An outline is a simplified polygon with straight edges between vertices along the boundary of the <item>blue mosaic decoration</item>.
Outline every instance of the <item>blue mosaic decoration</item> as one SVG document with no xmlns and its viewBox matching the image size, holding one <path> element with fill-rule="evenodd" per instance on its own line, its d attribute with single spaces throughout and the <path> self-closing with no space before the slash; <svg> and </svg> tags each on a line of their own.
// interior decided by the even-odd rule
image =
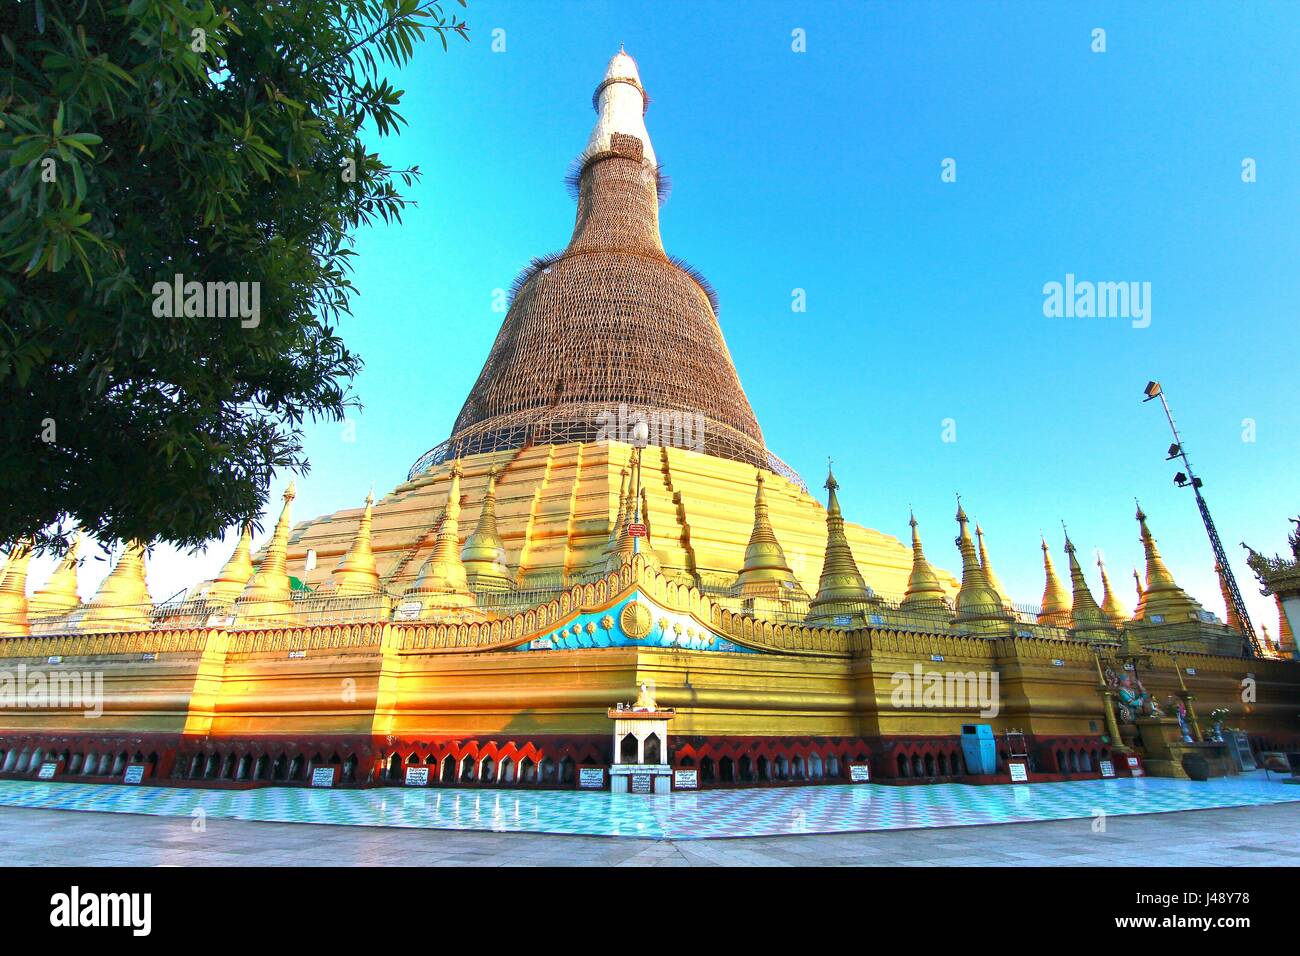
<svg viewBox="0 0 1300 956">
<path fill-rule="evenodd" d="M 640 590 L 634 592 L 604 611 L 579 613 L 564 626 L 519 645 L 515 650 L 528 651 L 634 646 L 640 647 L 682 648 L 700 651 L 743 653 L 759 653 L 752 649 L 738 645 L 716 633 L 688 614 L 669 610 L 652 601 Z M 648 614 L 649 632 L 641 636 L 627 632 L 625 610 L 632 604 L 639 605 Z"/>
<path fill-rule="evenodd" d="M 974 786 L 951 784 L 901 787 L 866 784 L 680 792 L 658 797 L 603 792 L 388 788 L 331 791 L 302 788 L 265 788 L 241 791 L 0 780 L 0 806 L 192 817 L 200 810 L 208 817 L 255 821 L 632 837 L 679 840 L 814 833 L 838 833 L 1092 818 L 1098 814 L 1125 815 L 1300 802 L 1300 788 L 1269 780 L 1260 772 L 1202 782 L 1150 777 L 1021 785 Z"/>
</svg>

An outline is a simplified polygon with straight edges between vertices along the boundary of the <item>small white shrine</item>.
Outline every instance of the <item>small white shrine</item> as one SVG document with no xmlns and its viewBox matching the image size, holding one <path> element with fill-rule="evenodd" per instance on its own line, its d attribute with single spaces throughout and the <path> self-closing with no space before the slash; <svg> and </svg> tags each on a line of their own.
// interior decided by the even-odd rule
<svg viewBox="0 0 1300 956">
<path fill-rule="evenodd" d="M 613 793 L 669 794 L 672 788 L 672 770 L 668 762 L 668 724 L 675 714 L 672 708 L 659 708 L 655 703 L 652 686 L 647 682 L 641 682 L 636 702 L 630 705 L 621 703 L 606 712 L 614 722 L 613 749 L 615 762 L 609 768 L 611 789 Z"/>
</svg>

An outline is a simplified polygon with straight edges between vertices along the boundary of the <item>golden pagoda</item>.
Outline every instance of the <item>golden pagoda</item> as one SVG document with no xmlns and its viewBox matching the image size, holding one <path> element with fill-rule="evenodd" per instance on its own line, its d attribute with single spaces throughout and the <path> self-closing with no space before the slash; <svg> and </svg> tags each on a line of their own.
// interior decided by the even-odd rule
<svg viewBox="0 0 1300 956">
<path fill-rule="evenodd" d="M 251 522 L 244 522 L 241 526 L 235 549 L 217 576 L 205 590 L 203 596 L 207 603 L 218 608 L 231 606 L 243 593 L 254 573 L 254 567 L 251 556 L 252 528 Z"/>
<path fill-rule="evenodd" d="M 254 574 L 236 600 L 234 609 L 238 623 L 243 627 L 270 627 L 292 621 L 294 609 L 292 580 L 287 570 L 287 550 L 290 527 L 291 506 L 296 494 L 294 481 L 290 483 L 283 495 L 283 507 L 269 543 Z"/>
<path fill-rule="evenodd" d="M 374 496 L 372 491 L 367 497 L 364 511 L 350 547 L 332 573 L 329 583 L 332 593 L 341 596 L 372 595 L 380 591 L 380 581 L 371 547 Z"/>
<path fill-rule="evenodd" d="M 1113 639 L 1117 631 L 1093 596 L 1076 555 L 1074 546 L 1066 532 L 1065 537 L 1065 548 L 1072 584 L 1071 614 L 1069 627 L 1076 638 L 1091 641 Z"/>
<path fill-rule="evenodd" d="M 824 561 L 817 592 L 811 603 L 807 620 L 809 624 L 845 626 L 864 621 L 866 605 L 874 599 L 857 566 L 843 530 L 844 523 L 836 492 L 839 486 L 829 467 L 825 487 L 828 493 L 826 524 L 827 538 Z"/>
<path fill-rule="evenodd" d="M 461 561 L 465 568 L 467 583 L 476 592 L 509 590 L 513 585 L 509 568 L 506 561 L 506 550 L 497 528 L 496 509 L 497 480 L 501 470 L 494 466 L 489 472 L 487 486 L 476 527 L 466 540 L 460 554 Z"/>
<path fill-rule="evenodd" d="M 460 483 L 464 473 L 460 461 L 456 459 L 450 472 L 450 487 L 432 552 L 419 571 L 414 581 L 403 593 L 399 613 L 402 620 L 426 620 L 455 613 L 458 618 L 477 617 L 474 594 L 470 591 L 466 569 L 460 556 L 459 519 L 461 508 Z"/>
<path fill-rule="evenodd" d="M 989 583 L 984 566 L 980 561 L 968 527 L 968 519 L 959 499 L 956 517 L 959 528 L 958 546 L 962 559 L 963 570 L 961 587 L 956 597 L 954 623 L 983 634 L 1008 634 L 1012 618 L 1003 605 L 1002 598 Z"/>
<path fill-rule="evenodd" d="M 913 561 L 906 591 L 900 605 L 901 609 L 911 612 L 924 611 L 933 617 L 946 618 L 949 609 L 947 595 L 937 575 L 925 556 L 915 515 L 910 513 L 909 522 L 911 529 Z"/>
<path fill-rule="evenodd" d="M 1299 731 L 1300 674 L 1292 663 L 1231 657 L 1231 629 L 1211 621 L 1156 621 L 1182 604 L 1150 539 L 1147 586 L 1136 622 L 1129 623 L 1102 570 L 1103 604 L 1098 609 L 1067 537 L 1074 600 L 1062 588 L 1043 542 L 1047 586 L 1040 618 L 1017 614 L 958 498 L 959 578 L 928 561 L 913 514 L 910 543 L 847 519 L 828 469 L 825 507 L 771 450 L 745 395 L 718 322 L 716 296 L 701 273 L 665 252 L 658 227 L 663 178 L 646 126 L 647 97 L 633 58 L 620 51 L 594 90 L 595 124 L 569 178 L 578 206 L 564 250 L 533 261 L 516 280 L 505 320 L 447 438 L 420 457 L 386 495 L 293 525 L 291 483 L 269 540 L 255 556 L 248 524 L 219 575 L 154 608 L 145 583 L 143 546 L 131 544 L 91 601 L 41 618 L 31 633 L 9 622 L 0 655 L 52 661 L 51 668 L 111 667 L 102 724 L 74 734 L 62 713 L 0 713 L 0 751 L 39 746 L 62 753 L 119 752 L 118 737 L 148 740 L 159 780 L 186 786 L 308 786 L 316 769 L 346 786 L 404 786 L 407 767 L 427 768 L 428 787 L 578 787 L 584 769 L 611 764 L 610 707 L 649 696 L 675 715 L 659 757 L 674 768 L 692 768 L 700 787 L 848 781 L 850 764 L 867 763 L 878 781 L 959 780 L 962 725 L 989 722 L 997 735 L 1019 730 L 1044 767 L 1065 747 L 1112 762 L 1119 736 L 1092 644 L 1112 645 L 1123 623 L 1121 651 L 1159 658 L 1171 646 L 1195 669 L 1185 679 L 1202 707 L 1228 706 L 1247 672 L 1269 687 L 1269 702 L 1239 719 L 1251 734 L 1281 740 Z M 1003 708 L 991 717 L 972 699 L 928 708 L 894 700 L 890 684 L 918 667 L 940 678 L 999 673 Z M 1169 666 L 1142 675 L 1157 695 L 1181 690 Z M 14 570 L 0 580 L 0 609 L 22 603 Z M 56 589 L 68 603 L 75 593 L 75 566 Z M 460 523 L 477 519 L 463 541 Z"/>
<path fill-rule="evenodd" d="M 1145 588 L 1134 614 L 1134 620 L 1156 623 L 1168 623 L 1200 620 L 1202 607 L 1176 584 L 1159 551 L 1154 538 L 1147 524 L 1147 517 L 1139 505 L 1135 514 L 1140 528 L 1140 537 L 1146 559 L 1146 579 Z"/>
<path fill-rule="evenodd" d="M 33 621 L 69 613 L 81 603 L 77 580 L 83 534 L 78 530 L 45 585 L 32 595 L 28 603 L 29 618 Z"/>
<path fill-rule="evenodd" d="M 731 594 L 738 597 L 788 600 L 803 596 L 803 590 L 790 568 L 784 552 L 772 528 L 764 491 L 766 478 L 760 471 L 755 478 L 754 520 L 749 542 L 745 550 L 744 562 L 732 586 Z"/>
<path fill-rule="evenodd" d="M 33 549 L 31 539 L 25 539 L 18 542 L 10 552 L 0 576 L 0 637 L 24 636 L 30 632 L 29 621 L 29 607 L 27 593 L 27 573 Z"/>
<path fill-rule="evenodd" d="M 1236 609 L 1222 565 L 1216 562 L 1215 567 L 1215 572 L 1219 585 L 1221 595 L 1225 605 L 1225 615 L 1224 620 L 1227 625 L 1235 630 L 1239 631 L 1243 629 L 1241 621 Z"/>
<path fill-rule="evenodd" d="M 146 630 L 150 628 L 153 603 L 146 581 L 146 545 L 138 540 L 127 543 L 113 568 L 101 584 L 93 597 L 70 615 L 69 620 L 75 630 L 84 633 L 99 633 L 121 631 Z"/>
</svg>

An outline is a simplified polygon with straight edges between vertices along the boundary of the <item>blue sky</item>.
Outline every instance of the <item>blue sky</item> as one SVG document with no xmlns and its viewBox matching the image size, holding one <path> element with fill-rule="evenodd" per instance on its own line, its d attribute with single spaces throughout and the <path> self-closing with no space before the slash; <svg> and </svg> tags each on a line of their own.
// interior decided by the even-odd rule
<svg viewBox="0 0 1300 956">
<path fill-rule="evenodd" d="M 427 44 L 397 76 L 410 125 L 397 137 L 371 141 L 392 165 L 418 163 L 425 175 L 404 224 L 370 229 L 360 237 L 355 316 L 341 331 L 367 362 L 355 388 L 365 405 L 350 443 L 339 424 L 311 426 L 306 442 L 314 470 L 298 482 L 297 519 L 361 503 L 372 480 L 381 491 L 397 484 L 420 453 L 445 438 L 502 320 L 492 299 L 532 257 L 564 246 L 574 214 L 562 177 L 592 128 L 591 93 L 620 42 L 637 60 L 652 101 L 646 124 L 675 188 L 660 213 L 666 248 L 698 267 L 720 292 L 722 328 L 769 445 L 818 489 L 831 454 L 849 519 L 903 537 L 914 505 L 933 560 L 954 568 L 954 491 L 985 528 L 994 565 L 1016 600 L 1036 602 L 1042 591 L 1040 528 L 1061 565 L 1061 519 L 1083 554 L 1102 547 L 1125 602 L 1134 603 L 1130 569 L 1141 560 L 1132 499 L 1139 496 L 1177 580 L 1222 615 L 1208 544 L 1189 492 L 1175 488 L 1163 452 L 1171 440 L 1158 406 L 1140 402 L 1148 378 L 1163 381 L 1254 614 L 1276 631 L 1271 601 L 1260 599 L 1236 541 L 1282 550 L 1297 496 L 1300 377 L 1296 373 L 1300 184 L 1300 18 L 1295 4 L 861 3 L 558 3 L 470 1 L 471 43 Z M 1150 327 L 1117 318 L 1045 318 L 1042 287 L 1071 273 L 1080 280 L 1150 282 Z M 157 599 L 213 571 L 229 548 L 225 542 L 203 556 L 154 563 L 151 579 Z M 791 311 L 792 289 L 806 289 L 807 312 Z M 1257 182 L 1242 182 L 1242 160 L 1256 160 Z M 940 181 L 945 158 L 956 160 L 957 182 Z M 1092 52 L 1094 27 L 1106 30 L 1106 52 Z M 806 53 L 792 51 L 793 30 L 806 31 Z M 956 442 L 943 442 L 944 419 L 955 421 Z M 1255 421 L 1255 441 L 1243 441 L 1243 419 Z"/>
</svg>

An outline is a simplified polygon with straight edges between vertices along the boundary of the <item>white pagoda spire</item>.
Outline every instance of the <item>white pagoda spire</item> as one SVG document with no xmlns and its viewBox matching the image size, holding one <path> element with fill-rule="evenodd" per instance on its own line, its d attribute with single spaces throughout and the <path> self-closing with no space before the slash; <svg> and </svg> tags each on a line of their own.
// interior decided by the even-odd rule
<svg viewBox="0 0 1300 956">
<path fill-rule="evenodd" d="M 648 101 L 641 83 L 637 66 L 633 58 L 621 49 L 610 61 L 604 78 L 597 88 L 593 101 L 598 117 L 583 155 L 584 159 L 611 149 L 612 134 L 621 133 L 638 138 L 642 144 L 644 159 L 653 166 L 657 163 L 644 120 L 644 115 Z"/>
</svg>

